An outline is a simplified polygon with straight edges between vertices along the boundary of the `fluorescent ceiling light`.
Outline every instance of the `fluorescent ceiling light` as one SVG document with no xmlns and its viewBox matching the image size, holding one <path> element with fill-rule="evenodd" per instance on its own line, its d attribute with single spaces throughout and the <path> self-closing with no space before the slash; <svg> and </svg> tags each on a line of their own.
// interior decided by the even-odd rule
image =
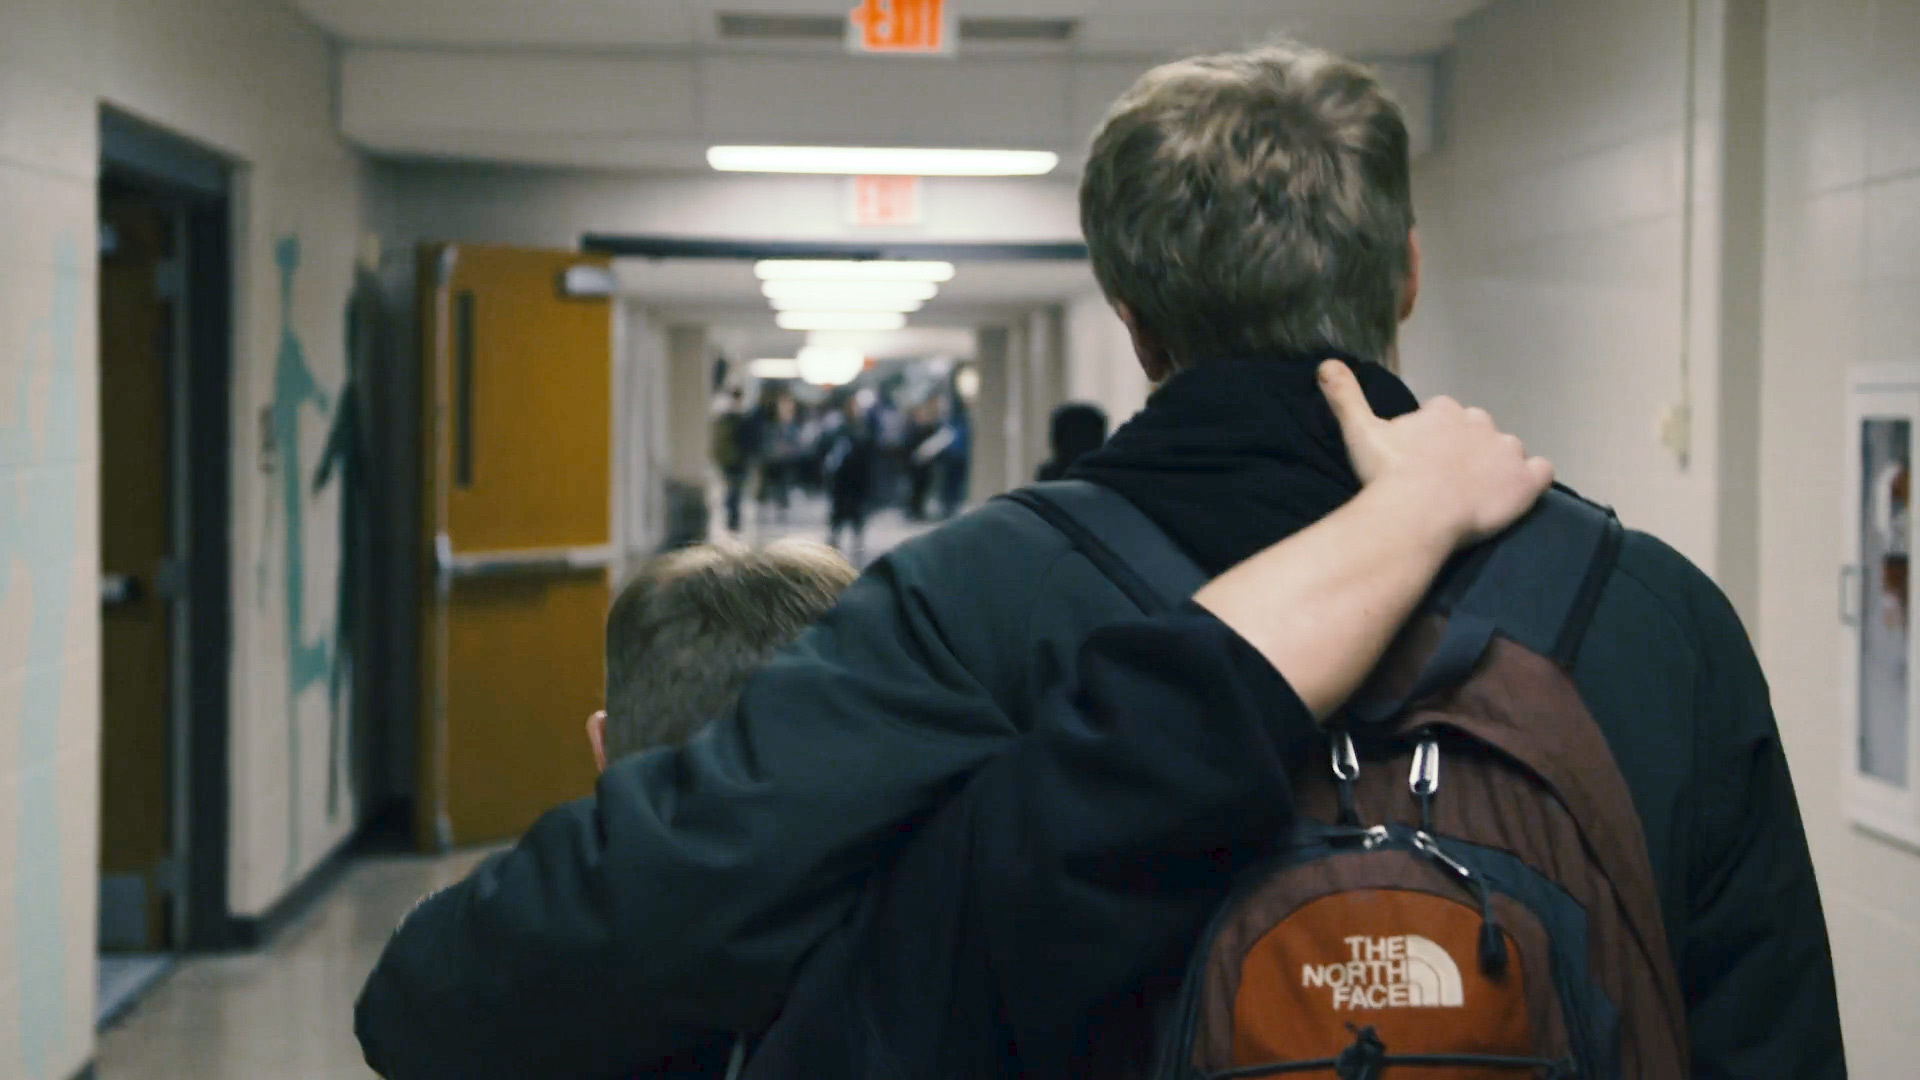
<svg viewBox="0 0 1920 1080">
<path fill-rule="evenodd" d="M 795 311 L 800 312 L 830 311 L 835 312 L 889 312 L 905 314 L 920 311 L 925 301 L 886 296 L 829 295 L 791 297 L 779 296 L 771 298 L 771 306 L 777 312 Z"/>
<path fill-rule="evenodd" d="M 708 160 L 714 170 L 730 172 L 789 173 L 848 175 L 970 176 L 1027 176 L 1048 174 L 1058 166 L 1059 155 L 1046 151 L 852 147 L 762 146 L 713 146 L 708 152 Z"/>
<path fill-rule="evenodd" d="M 907 320 L 903 313 L 895 312 L 801 311 L 787 311 L 776 313 L 776 323 L 782 329 L 798 331 L 825 330 L 865 330 L 886 331 L 902 329 Z"/>
<path fill-rule="evenodd" d="M 844 282 L 812 281 L 769 281 L 762 285 L 762 293 L 772 301 L 811 301 L 817 309 L 835 309 L 842 301 L 857 300 L 863 303 L 886 302 L 924 302 L 933 298 L 938 291 L 938 286 L 931 282 L 908 281 Z"/>
<path fill-rule="evenodd" d="M 823 386 L 837 386 L 846 384 L 856 378 L 865 367 L 866 357 L 859 350 L 814 346 L 807 346 L 799 351 L 796 363 L 801 378 L 810 383 Z"/>
<path fill-rule="evenodd" d="M 754 378 L 763 380 L 792 379 L 801 378 L 801 365 L 797 359 L 765 358 L 751 361 L 748 368 L 750 375 Z"/>
<path fill-rule="evenodd" d="M 754 267 L 755 274 L 763 281 L 906 281 L 940 283 L 951 281 L 955 275 L 955 267 L 951 262 L 931 261 L 878 260 L 869 261 L 776 259 L 757 262 Z"/>
</svg>

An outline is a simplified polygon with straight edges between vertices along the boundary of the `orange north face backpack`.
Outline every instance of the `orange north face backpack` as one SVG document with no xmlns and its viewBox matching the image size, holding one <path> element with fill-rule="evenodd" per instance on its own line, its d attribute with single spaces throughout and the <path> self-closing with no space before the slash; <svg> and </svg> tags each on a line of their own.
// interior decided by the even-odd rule
<svg viewBox="0 0 1920 1080">
<path fill-rule="evenodd" d="M 1531 1077 L 1660 1080 L 1688 1075 L 1685 1015 L 1640 820 L 1605 739 L 1568 673 L 1619 546 L 1620 527 L 1610 512 L 1557 489 L 1507 534 L 1456 561 L 1345 714 L 1330 726 L 1327 755 L 1294 780 L 1298 813 L 1295 828 L 1241 878 L 1196 945 L 1183 985 L 1161 1016 L 1154 1080 L 1223 1080 L 1286 1076 L 1406 1080 Z M 1014 497 L 1054 524 L 1146 610 L 1164 609 L 1192 594 L 1204 577 L 1154 525 L 1120 496 L 1084 482 L 1028 488 Z"/>
</svg>

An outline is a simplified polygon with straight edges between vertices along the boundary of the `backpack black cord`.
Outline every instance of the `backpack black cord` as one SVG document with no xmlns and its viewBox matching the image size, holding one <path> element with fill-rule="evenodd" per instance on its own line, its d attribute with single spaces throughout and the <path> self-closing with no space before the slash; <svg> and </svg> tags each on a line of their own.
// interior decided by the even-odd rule
<svg viewBox="0 0 1920 1080">
<path fill-rule="evenodd" d="M 1349 1022 L 1346 1027 L 1355 1034 L 1355 1041 L 1335 1058 L 1244 1067 L 1207 1074 L 1204 1080 L 1241 1080 L 1293 1073 L 1332 1070 L 1340 1080 L 1378 1080 L 1386 1066 L 1428 1067 L 1474 1067 L 1488 1069 L 1524 1069 L 1550 1080 L 1574 1075 L 1571 1061 L 1484 1054 L 1389 1054 L 1373 1026 L 1358 1027 Z"/>
<path fill-rule="evenodd" d="M 1540 1080 L 1567 1080 L 1579 1074 L 1571 1059 L 1555 1060 L 1502 1055 L 1456 1053 L 1452 1054 L 1383 1054 L 1373 1063 L 1380 1067 L 1431 1068 L 1475 1068 L 1483 1070 L 1525 1070 Z M 1298 1073 L 1335 1071 L 1338 1076 L 1342 1061 L 1348 1049 L 1341 1057 L 1241 1067 L 1203 1074 L 1202 1080 L 1246 1080 Z M 1378 1072 L 1365 1075 L 1377 1077 Z"/>
<path fill-rule="evenodd" d="M 1357 1028 L 1350 1022 L 1346 1027 L 1355 1034 L 1355 1041 L 1336 1058 L 1335 1072 L 1339 1080 L 1377 1080 L 1386 1057 L 1386 1046 L 1372 1026 Z"/>
</svg>

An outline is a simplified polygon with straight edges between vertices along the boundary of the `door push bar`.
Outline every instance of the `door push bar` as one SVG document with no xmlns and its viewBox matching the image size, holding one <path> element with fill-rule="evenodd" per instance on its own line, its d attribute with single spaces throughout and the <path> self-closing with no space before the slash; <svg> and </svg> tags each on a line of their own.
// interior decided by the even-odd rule
<svg viewBox="0 0 1920 1080">
<path fill-rule="evenodd" d="M 612 546 L 518 549 L 454 554 L 449 535 L 440 532 L 435 539 L 435 561 L 440 588 L 444 591 L 457 579 L 470 579 L 524 576 L 546 576 L 609 568 L 615 558 Z"/>
</svg>

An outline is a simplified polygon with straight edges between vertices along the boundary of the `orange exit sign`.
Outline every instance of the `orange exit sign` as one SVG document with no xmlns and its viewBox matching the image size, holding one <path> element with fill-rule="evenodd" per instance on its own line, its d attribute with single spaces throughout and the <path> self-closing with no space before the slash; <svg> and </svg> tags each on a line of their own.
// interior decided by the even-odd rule
<svg viewBox="0 0 1920 1080">
<path fill-rule="evenodd" d="M 950 10 L 943 0 L 863 0 L 849 15 L 849 45 L 857 52 L 892 54 L 944 54 L 952 51 L 954 33 L 949 25 Z"/>
<path fill-rule="evenodd" d="M 883 175 L 879 176 L 856 176 L 851 179 L 851 221 L 857 227 L 903 226 L 919 224 L 921 219 L 920 178 L 912 176 Z"/>
</svg>

